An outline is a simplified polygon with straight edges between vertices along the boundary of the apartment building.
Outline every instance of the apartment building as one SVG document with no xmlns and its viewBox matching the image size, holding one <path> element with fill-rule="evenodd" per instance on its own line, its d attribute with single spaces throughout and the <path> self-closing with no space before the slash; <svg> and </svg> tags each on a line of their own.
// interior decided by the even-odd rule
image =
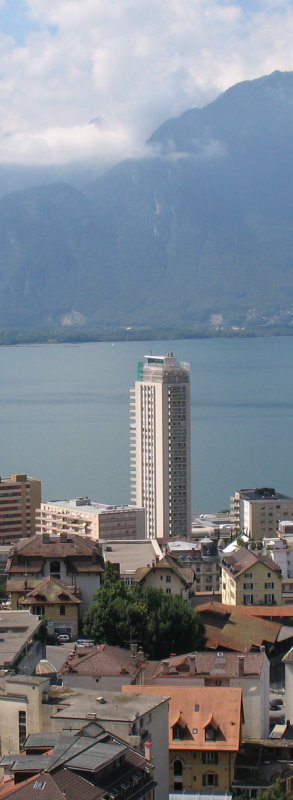
<svg viewBox="0 0 293 800">
<path fill-rule="evenodd" d="M 88 800 L 118 800 L 124 798 L 128 800 L 168 800 L 163 795 L 159 795 L 153 776 L 153 767 L 150 760 L 107 733 L 97 723 L 92 722 L 79 733 L 69 731 L 60 733 L 45 732 L 29 734 L 24 744 L 24 751 L 19 755 L 11 755 L 1 760 L 0 767 L 5 770 L 8 779 L 0 789 L 0 796 L 15 800 L 69 800 L 79 800 L 84 797 Z"/>
<path fill-rule="evenodd" d="M 200 795 L 209 792 L 229 792 L 233 782 L 236 757 L 241 743 L 242 727 L 242 707 L 241 688 L 219 687 L 174 686 L 170 685 L 163 686 L 154 685 L 140 687 L 141 696 L 155 695 L 160 696 L 169 696 L 169 791 Z M 123 688 L 124 693 L 133 695 L 137 687 L 128 685 Z"/>
<path fill-rule="evenodd" d="M 81 600 L 80 613 L 83 614 L 87 609 L 95 592 L 100 588 L 101 576 L 104 570 L 104 564 L 101 547 L 98 543 L 79 535 L 71 534 L 72 535 L 50 536 L 46 534 L 42 536 L 38 535 L 16 543 L 10 553 L 6 567 L 7 585 L 7 591 L 11 593 L 13 604 L 17 608 L 19 598 L 36 588 L 46 577 L 54 578 L 72 588 L 76 586 L 80 590 Z"/>
<path fill-rule="evenodd" d="M 42 535 L 76 534 L 89 537 L 93 540 L 102 540 L 109 541 L 122 539 L 131 541 L 145 539 L 145 509 L 127 505 L 122 506 L 108 505 L 91 501 L 89 497 L 80 497 L 71 500 L 44 502 L 40 504 L 40 508 L 36 511 L 36 532 Z"/>
<path fill-rule="evenodd" d="M 260 540 L 268 536 L 275 536 L 280 520 L 293 520 L 293 498 L 277 492 L 274 488 L 264 487 L 253 489 L 242 489 L 235 492 L 231 499 L 231 513 L 234 530 L 245 534 L 251 539 Z"/>
<path fill-rule="evenodd" d="M 190 373 L 189 364 L 179 363 L 172 353 L 165 356 L 146 355 L 143 363 L 138 363 L 137 378 L 134 388 L 130 393 L 131 435 L 131 500 L 146 509 L 146 534 L 148 538 L 158 538 L 187 535 L 191 534 L 191 462 L 190 419 Z"/>
<path fill-rule="evenodd" d="M 35 520 L 36 510 L 40 507 L 41 501 L 41 481 L 27 476 L 26 474 L 16 473 L 6 478 L 0 477 L 0 544 L 3 545 L 9 544 L 22 538 L 34 535 L 35 531 Z"/>
<path fill-rule="evenodd" d="M 166 594 L 179 596 L 187 600 L 194 589 L 194 573 L 192 567 L 181 566 L 175 558 L 170 555 L 166 555 L 159 559 L 153 561 L 152 564 L 145 567 L 141 567 L 136 570 L 134 578 L 136 583 L 138 583 L 144 587 L 150 587 L 161 590 Z"/>
<path fill-rule="evenodd" d="M 225 687 L 239 687 L 242 691 L 244 718 L 242 733 L 244 739 L 263 739 L 268 737 L 270 732 L 269 707 L 270 672 L 270 662 L 266 655 L 264 645 L 259 652 L 252 652 L 243 654 L 222 651 L 212 652 L 194 652 L 170 657 L 155 665 L 152 672 L 150 663 L 145 673 L 144 684 L 153 686 L 162 685 L 167 691 L 170 686 Z"/>
<path fill-rule="evenodd" d="M 188 567 L 194 570 L 195 576 L 195 583 L 194 588 L 195 594 L 206 593 L 216 593 L 220 591 L 221 571 L 220 560 L 217 541 L 207 536 L 195 541 L 194 540 L 170 541 L 166 547 L 167 552 L 176 557 L 182 567 Z"/>
<path fill-rule="evenodd" d="M 232 605 L 281 605 L 282 601 L 282 575 L 280 567 L 268 556 L 258 554 L 256 551 L 249 550 L 244 547 L 241 547 L 229 554 L 225 553 L 221 563 L 222 569 L 222 600 L 223 604 Z"/>
</svg>

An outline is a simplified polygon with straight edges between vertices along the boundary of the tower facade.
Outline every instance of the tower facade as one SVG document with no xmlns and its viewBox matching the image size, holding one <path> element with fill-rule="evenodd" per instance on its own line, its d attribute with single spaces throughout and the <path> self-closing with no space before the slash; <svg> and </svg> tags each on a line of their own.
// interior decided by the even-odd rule
<svg viewBox="0 0 293 800">
<path fill-rule="evenodd" d="M 137 369 L 137 379 L 131 394 L 131 500 L 135 505 L 146 507 L 146 534 L 148 538 L 157 538 L 187 535 L 191 530 L 191 445 L 190 422 L 190 370 L 188 364 L 180 362 L 171 354 L 164 356 L 146 355 L 143 363 L 139 363 Z"/>
</svg>

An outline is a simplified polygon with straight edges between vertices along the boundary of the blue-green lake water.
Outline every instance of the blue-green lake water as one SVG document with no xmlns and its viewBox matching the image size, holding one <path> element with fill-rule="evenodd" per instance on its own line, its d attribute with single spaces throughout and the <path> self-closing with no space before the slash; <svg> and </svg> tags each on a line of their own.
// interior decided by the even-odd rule
<svg viewBox="0 0 293 800">
<path fill-rule="evenodd" d="M 173 351 L 177 358 L 191 364 L 192 428 L 192 481 L 193 511 L 199 512 L 220 510 L 229 506 L 230 495 L 237 488 L 267 485 L 293 495 L 293 337 L 255 339 L 218 339 L 166 342 L 99 343 L 95 344 L 0 347 L 0 474 L 4 476 L 20 470 L 43 480 L 43 499 L 62 499 L 86 494 L 96 501 L 114 503 L 129 503 L 129 388 L 136 379 L 136 363 L 146 352 L 163 353 Z"/>
</svg>

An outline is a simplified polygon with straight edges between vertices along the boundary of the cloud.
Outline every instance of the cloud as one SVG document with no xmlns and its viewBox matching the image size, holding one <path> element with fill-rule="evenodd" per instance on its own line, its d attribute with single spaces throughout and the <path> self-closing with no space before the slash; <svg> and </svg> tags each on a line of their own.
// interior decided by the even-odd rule
<svg viewBox="0 0 293 800">
<path fill-rule="evenodd" d="M 291 0 L 234 0 L 149 0 L 146 5 L 133 0 L 110 3 L 104 0 L 14 0 L 19 9 L 17 35 L 13 36 L 12 21 L 5 25 L 10 0 L 0 0 L 0 130 L 0 162 L 33 163 L 58 163 L 91 158 L 107 163 L 141 151 L 147 138 L 161 122 L 191 107 L 207 103 L 219 93 L 238 81 L 254 78 L 277 69 L 293 69 L 293 9 Z M 92 118 L 99 118 L 99 126 L 89 125 Z M 22 36 L 19 29 L 20 19 L 23 25 Z"/>
</svg>

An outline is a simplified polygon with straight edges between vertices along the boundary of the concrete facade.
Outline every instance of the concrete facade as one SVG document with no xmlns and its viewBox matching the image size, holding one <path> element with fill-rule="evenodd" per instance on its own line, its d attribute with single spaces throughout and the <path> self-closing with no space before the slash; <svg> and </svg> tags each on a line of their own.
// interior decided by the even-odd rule
<svg viewBox="0 0 293 800">
<path fill-rule="evenodd" d="M 144 364 L 138 364 L 138 379 L 131 393 L 131 500 L 146 509 L 146 534 L 148 538 L 160 538 L 177 535 L 189 535 L 191 531 L 191 462 L 190 419 L 190 388 L 189 365 L 178 363 L 172 354 L 165 356 L 145 356 Z"/>
<path fill-rule="evenodd" d="M 24 537 L 33 536 L 35 532 L 35 519 L 36 511 L 39 507 L 41 503 L 41 481 L 27 476 L 26 474 L 16 473 L 6 478 L 0 477 L 0 545 L 12 543 Z"/>
<path fill-rule="evenodd" d="M 126 505 L 122 506 L 109 505 L 93 502 L 87 497 L 80 497 L 75 499 L 42 503 L 36 514 L 36 532 L 43 535 L 74 534 L 87 536 L 93 540 L 102 540 L 110 541 L 118 539 L 133 540 L 145 538 L 145 509 Z"/>
<path fill-rule="evenodd" d="M 238 533 L 245 533 L 249 538 L 262 541 L 263 537 L 275 536 L 280 520 L 293 520 L 293 498 L 289 497 L 278 492 L 273 488 L 265 487 L 257 489 L 243 489 L 236 491 L 231 499 L 231 511 L 234 530 Z"/>
</svg>

